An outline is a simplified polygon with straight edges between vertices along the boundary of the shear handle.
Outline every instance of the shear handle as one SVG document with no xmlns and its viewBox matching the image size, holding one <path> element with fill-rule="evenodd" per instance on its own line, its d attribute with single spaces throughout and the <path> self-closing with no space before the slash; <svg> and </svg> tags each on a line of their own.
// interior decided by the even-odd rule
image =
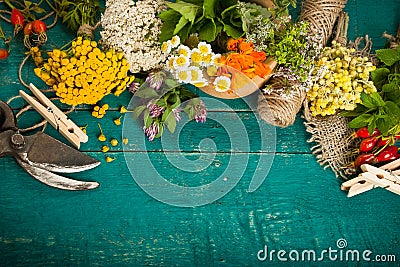
<svg viewBox="0 0 400 267">
<path fill-rule="evenodd" d="M 3 132 L 7 130 L 13 130 L 17 131 L 18 129 L 15 116 L 12 110 L 9 105 L 4 102 L 0 100 L 0 132 Z"/>
</svg>

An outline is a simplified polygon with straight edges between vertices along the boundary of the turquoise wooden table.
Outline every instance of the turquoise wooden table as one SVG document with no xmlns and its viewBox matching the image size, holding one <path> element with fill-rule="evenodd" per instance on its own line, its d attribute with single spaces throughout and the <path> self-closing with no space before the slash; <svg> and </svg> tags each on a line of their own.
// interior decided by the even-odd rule
<svg viewBox="0 0 400 267">
<path fill-rule="evenodd" d="M 300 114 L 293 126 L 283 129 L 268 128 L 276 135 L 276 147 L 260 148 L 260 133 L 253 130 L 257 120 L 252 110 L 241 99 L 222 101 L 238 114 L 231 122 L 236 124 L 238 117 L 247 130 L 250 142 L 250 151 L 240 151 L 249 157 L 248 163 L 234 165 L 231 179 L 240 179 L 235 187 L 221 198 L 201 206 L 183 207 L 168 204 L 157 200 L 142 190 L 132 177 L 125 158 L 149 156 L 155 169 L 172 183 L 190 186 L 205 185 L 222 175 L 233 155 L 227 131 L 216 121 L 210 119 L 204 125 L 186 123 L 179 140 L 179 151 L 164 151 L 161 142 L 145 143 L 145 150 L 137 149 L 141 136 L 130 138 L 127 146 L 118 145 L 105 154 L 100 151 L 102 143 L 97 140 L 98 131 L 97 123 L 101 123 L 107 137 L 121 140 L 123 126 L 115 126 L 112 120 L 119 116 L 118 108 L 122 105 L 128 105 L 131 95 L 125 91 L 120 97 L 106 97 L 111 109 L 102 120 L 92 118 L 89 107 L 80 107 L 68 116 L 80 126 L 87 124 L 89 142 L 81 146 L 81 151 L 101 161 L 101 165 L 95 169 L 71 175 L 75 179 L 99 181 L 100 187 L 92 191 L 72 192 L 51 188 L 33 179 L 10 157 L 0 158 L 1 185 L 0 190 L 0 266 L 7 266 L 272 266 L 276 265 L 301 266 L 400 266 L 400 213 L 399 196 L 379 188 L 349 199 L 340 189 L 340 182 L 329 169 L 323 170 L 310 152 L 311 146 Z M 385 31 L 394 34 L 400 19 L 400 0 L 349 0 L 346 9 L 350 16 L 349 39 L 368 34 L 372 39 L 375 49 L 383 47 L 385 41 L 380 35 Z M 18 80 L 17 69 L 25 54 L 20 36 L 11 43 L 11 57 L 0 62 L 0 99 L 4 101 L 18 94 L 18 89 L 26 90 Z M 174 167 L 171 162 L 179 156 L 194 161 L 203 155 L 199 147 L 203 138 L 210 138 L 216 145 L 215 157 L 209 166 L 200 172 L 190 172 Z M 270 170 L 265 169 L 267 178 L 256 191 L 249 193 L 248 188 L 254 173 L 264 167 L 257 163 L 265 155 L 274 155 Z M 49 31 L 48 47 L 61 46 L 74 35 L 59 24 Z M 30 126 L 41 118 L 31 109 L 18 119 L 20 127 Z M 28 63 L 22 73 L 24 80 L 43 86 L 32 72 L 33 63 Z M 45 131 L 59 140 L 67 141 L 49 125 Z M 20 98 L 10 104 L 17 112 L 24 103 Z M 208 112 L 223 115 L 234 113 L 217 108 Z M 116 159 L 110 163 L 104 162 L 107 155 Z M 2 24 L 7 33 L 11 33 L 10 25 Z"/>
</svg>

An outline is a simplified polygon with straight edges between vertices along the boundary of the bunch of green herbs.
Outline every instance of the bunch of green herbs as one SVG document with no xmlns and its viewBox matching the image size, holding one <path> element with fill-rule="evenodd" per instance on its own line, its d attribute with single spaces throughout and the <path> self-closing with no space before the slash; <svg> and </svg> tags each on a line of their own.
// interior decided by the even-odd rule
<svg viewBox="0 0 400 267">
<path fill-rule="evenodd" d="M 385 136 L 394 136 L 400 132 L 400 45 L 395 49 L 388 48 L 384 49 L 376 50 L 376 55 L 380 62 L 377 69 L 371 72 L 372 80 L 378 91 L 369 95 L 363 93 L 361 96 L 362 103 L 358 104 L 355 110 L 341 113 L 342 116 L 353 117 L 353 118 L 349 123 L 349 128 L 359 128 L 367 126 L 370 133 L 376 128 Z"/>
<path fill-rule="evenodd" d="M 242 36 L 244 33 L 242 26 L 242 18 L 237 8 L 238 0 L 225 0 L 221 1 L 213 0 L 178 0 L 175 2 L 165 2 L 169 9 L 159 14 L 159 16 L 163 22 L 159 41 L 161 43 L 170 39 L 175 35 L 178 35 L 182 40 L 186 40 L 190 34 L 197 33 L 200 40 L 203 40 L 209 42 L 213 42 L 222 31 L 227 35 L 236 39 Z"/>
</svg>

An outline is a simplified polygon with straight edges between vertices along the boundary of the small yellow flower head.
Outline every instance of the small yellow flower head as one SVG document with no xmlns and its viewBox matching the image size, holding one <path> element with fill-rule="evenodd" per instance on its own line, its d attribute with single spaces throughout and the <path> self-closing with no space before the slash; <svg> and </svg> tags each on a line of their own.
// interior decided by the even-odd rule
<svg viewBox="0 0 400 267">
<path fill-rule="evenodd" d="M 121 125 L 121 120 L 122 114 L 119 118 L 115 119 L 114 120 L 114 124 L 117 125 Z"/>
<path fill-rule="evenodd" d="M 112 158 L 108 156 L 107 155 L 106 159 L 105 159 L 107 163 L 109 163 L 115 160 L 117 158 Z"/>
<path fill-rule="evenodd" d="M 113 146 L 117 146 L 118 144 L 118 140 L 114 138 L 110 140 L 110 144 Z"/>
<path fill-rule="evenodd" d="M 126 145 L 127 143 L 128 145 L 128 138 L 123 138 L 122 141 L 122 143 Z"/>
<path fill-rule="evenodd" d="M 98 136 L 98 140 L 102 142 L 106 141 L 106 136 L 104 135 L 101 127 L 99 123 L 98 126 L 100 130 L 100 135 Z"/>
<path fill-rule="evenodd" d="M 104 153 L 108 152 L 110 149 L 108 146 L 104 145 L 103 147 L 102 145 L 101 151 Z"/>
<path fill-rule="evenodd" d="M 120 109 L 119 113 L 120 112 L 122 114 L 127 112 L 127 108 L 126 110 L 125 106 L 121 106 Z"/>
<path fill-rule="evenodd" d="M 102 109 L 107 110 L 109 109 L 109 105 L 108 104 L 104 104 L 103 106 L 102 104 Z"/>
<path fill-rule="evenodd" d="M 86 134 L 87 133 L 87 129 L 88 125 L 86 124 L 85 126 L 81 126 L 80 129 Z"/>
</svg>

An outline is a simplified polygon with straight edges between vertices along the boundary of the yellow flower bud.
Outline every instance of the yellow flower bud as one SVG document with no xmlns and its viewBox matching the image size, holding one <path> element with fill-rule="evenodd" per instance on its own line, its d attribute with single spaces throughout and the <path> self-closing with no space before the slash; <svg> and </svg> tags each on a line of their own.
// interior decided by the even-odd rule
<svg viewBox="0 0 400 267">
<path fill-rule="evenodd" d="M 107 163 L 109 163 L 115 160 L 115 158 L 110 158 L 112 157 L 107 156 L 105 160 L 106 160 Z"/>
<path fill-rule="evenodd" d="M 117 146 L 118 144 L 118 140 L 113 138 L 113 140 L 112 138 L 110 142 L 112 146 Z"/>
</svg>

